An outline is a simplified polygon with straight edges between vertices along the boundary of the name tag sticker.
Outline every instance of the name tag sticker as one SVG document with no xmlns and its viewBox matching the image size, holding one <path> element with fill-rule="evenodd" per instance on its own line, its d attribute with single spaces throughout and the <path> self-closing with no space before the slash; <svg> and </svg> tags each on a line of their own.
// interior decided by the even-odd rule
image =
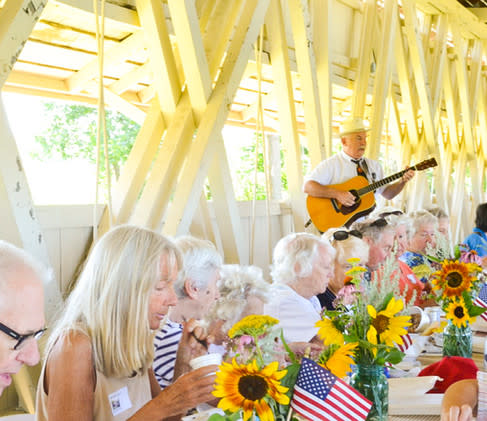
<svg viewBox="0 0 487 421">
<path fill-rule="evenodd" d="M 113 416 L 115 416 L 131 408 L 132 406 L 128 392 L 128 388 L 125 386 L 119 390 L 109 395 L 108 397 L 110 404 L 111 409 Z"/>
</svg>

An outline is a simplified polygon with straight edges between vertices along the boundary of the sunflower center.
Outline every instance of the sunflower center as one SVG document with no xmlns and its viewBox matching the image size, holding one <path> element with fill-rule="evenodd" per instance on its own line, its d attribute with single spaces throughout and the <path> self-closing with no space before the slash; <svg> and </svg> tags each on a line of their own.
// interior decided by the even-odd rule
<svg viewBox="0 0 487 421">
<path fill-rule="evenodd" d="M 241 377 L 238 383 L 238 389 L 240 394 L 246 399 L 254 401 L 260 400 L 266 396 L 268 389 L 268 385 L 266 381 L 263 377 L 255 375 L 247 375 Z"/>
<path fill-rule="evenodd" d="M 465 316 L 464 309 L 462 306 L 459 306 L 454 309 L 453 313 L 457 318 L 461 319 Z"/>
<path fill-rule="evenodd" d="M 455 271 L 456 272 L 450 272 L 446 277 L 447 283 L 450 288 L 455 288 L 459 287 L 462 283 L 463 279 L 461 274 L 460 273 Z"/>
<path fill-rule="evenodd" d="M 377 332 L 378 335 L 386 331 L 389 325 L 390 321 L 389 322 L 390 318 L 384 315 L 379 315 L 373 320 L 372 324 L 375 328 Z"/>
</svg>

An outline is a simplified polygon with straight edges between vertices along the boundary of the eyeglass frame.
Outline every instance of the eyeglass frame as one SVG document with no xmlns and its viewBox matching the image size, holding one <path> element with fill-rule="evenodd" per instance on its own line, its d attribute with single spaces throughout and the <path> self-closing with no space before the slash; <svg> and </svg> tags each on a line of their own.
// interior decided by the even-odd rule
<svg viewBox="0 0 487 421">
<path fill-rule="evenodd" d="M 347 240 L 350 236 L 353 236 L 357 238 L 361 239 L 363 236 L 361 232 L 357 230 L 349 230 L 351 231 L 343 230 L 337 230 L 339 231 L 335 231 L 332 236 L 334 241 L 343 241 Z M 336 234 L 340 234 L 342 233 L 346 234 L 346 236 L 342 238 L 338 238 L 337 239 Z"/>
<path fill-rule="evenodd" d="M 35 340 L 39 340 L 43 335 L 48 328 L 44 328 L 32 333 L 23 335 L 10 328 L 4 324 L 0 322 L 0 330 L 13 339 L 17 340 L 17 342 L 13 348 L 13 350 L 17 350 L 26 340 L 30 338 L 34 338 Z"/>
</svg>

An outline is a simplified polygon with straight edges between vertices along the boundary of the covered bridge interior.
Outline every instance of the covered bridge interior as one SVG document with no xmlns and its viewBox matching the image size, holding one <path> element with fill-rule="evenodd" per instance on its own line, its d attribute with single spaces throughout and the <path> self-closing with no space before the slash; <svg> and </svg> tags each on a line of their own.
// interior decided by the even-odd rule
<svg viewBox="0 0 487 421">
<path fill-rule="evenodd" d="M 101 206 L 91 230 L 90 223 L 60 243 L 59 226 L 67 227 L 53 209 L 35 207 L 29 189 L 29 182 L 19 157 L 17 140 L 9 125 L 4 104 L 0 100 L 0 237 L 25 248 L 53 267 L 58 281 L 47 286 L 47 313 L 51 316 L 93 240 L 114 225 L 126 223 L 142 225 L 172 236 L 190 233 L 216 242 L 227 263 L 258 264 L 266 269 L 270 261 L 270 250 L 280 237 L 290 232 L 304 231 L 307 215 L 303 190 L 305 148 L 312 168 L 338 150 L 340 123 L 353 115 L 366 119 L 370 128 L 366 156 L 380 160 L 387 175 L 433 156 L 439 167 L 419 173 L 391 204 L 408 211 L 436 204 L 450 215 L 452 240 L 457 243 L 472 229 L 475 206 L 485 200 L 485 172 L 487 156 L 487 5 L 485 1 L 461 0 L 108 0 L 0 0 L 0 88 L 4 91 L 48 98 L 103 106 L 117 110 L 142 126 L 118 179 L 112 185 L 110 202 Z M 222 130 L 225 125 L 239 126 L 263 140 L 268 199 L 256 207 L 261 225 L 255 230 L 254 205 L 236 201 L 227 155 L 232 142 L 223 142 Z M 18 407 L 32 413 L 36 370 L 25 371 L 15 380 L 16 386 L 0 398 L 1 411 Z M 287 176 L 286 193 L 282 188 L 280 178 L 281 159 Z M 206 182 L 211 192 L 211 200 L 205 190 Z"/>
</svg>

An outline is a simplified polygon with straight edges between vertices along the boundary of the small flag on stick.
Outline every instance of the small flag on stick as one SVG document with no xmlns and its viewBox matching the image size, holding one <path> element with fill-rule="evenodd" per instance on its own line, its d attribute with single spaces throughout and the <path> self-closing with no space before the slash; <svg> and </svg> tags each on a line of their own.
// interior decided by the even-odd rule
<svg viewBox="0 0 487 421">
<path fill-rule="evenodd" d="M 331 420 L 342 421 L 357 420 L 355 421 L 365 420 L 372 406 L 372 403 L 349 385 L 315 362 L 307 358 L 303 358 L 297 380 L 294 389 L 294 393 L 291 402 L 291 406 L 295 412 L 312 421 L 322 420 L 325 421 Z"/>
</svg>

